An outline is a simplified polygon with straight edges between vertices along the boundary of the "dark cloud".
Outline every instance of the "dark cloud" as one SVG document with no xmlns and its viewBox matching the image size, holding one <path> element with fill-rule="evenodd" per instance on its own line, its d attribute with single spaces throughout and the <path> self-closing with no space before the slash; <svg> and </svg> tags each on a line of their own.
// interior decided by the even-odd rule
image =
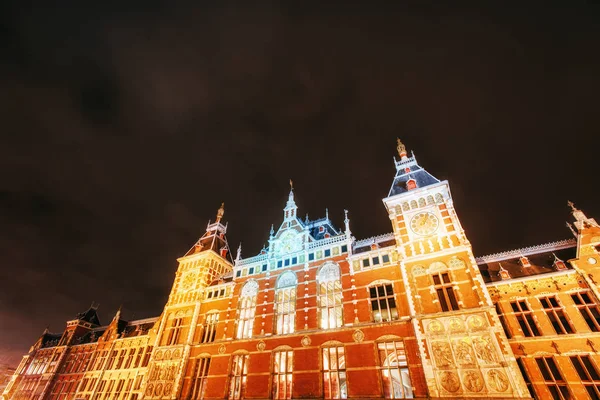
<svg viewBox="0 0 600 400">
<path fill-rule="evenodd" d="M 2 125 L 0 157 L 0 354 L 22 354 L 47 325 L 58 332 L 66 320 L 97 300 L 105 322 L 121 303 L 128 318 L 158 315 L 167 296 L 178 258 L 200 236 L 221 202 L 225 201 L 231 247 L 243 240 L 244 256 L 255 254 L 267 239 L 269 226 L 280 221 L 290 177 L 294 179 L 300 211 L 317 218 L 327 208 L 339 224 L 345 207 L 350 210 L 352 229 L 359 238 L 392 230 L 380 200 L 385 197 L 393 176 L 394 137 L 401 136 L 428 170 L 451 183 L 457 209 L 477 255 L 565 238 L 566 199 L 572 199 L 590 215 L 600 217 L 596 194 L 599 70 L 597 8 L 583 3 L 468 6 L 413 2 L 337 6 L 302 2 L 249 4 L 147 1 L 142 4 L 109 2 L 56 6 L 40 1 L 25 3 L 7 1 L 0 10 L 0 65 Z"/>
</svg>

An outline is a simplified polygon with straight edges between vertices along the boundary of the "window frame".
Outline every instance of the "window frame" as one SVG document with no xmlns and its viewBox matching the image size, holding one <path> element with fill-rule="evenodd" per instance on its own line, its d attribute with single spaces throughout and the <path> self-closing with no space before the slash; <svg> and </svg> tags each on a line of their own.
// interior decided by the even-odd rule
<svg viewBox="0 0 600 400">
<path fill-rule="evenodd" d="M 511 309 L 516 318 L 522 332 L 525 337 L 534 337 L 543 336 L 540 327 L 535 319 L 535 315 L 526 299 L 520 299 L 518 300 L 514 300 L 510 302 Z M 526 311 L 523 306 L 523 305 L 525 305 Z"/>
<path fill-rule="evenodd" d="M 440 271 L 430 275 L 437 298 L 440 305 L 441 311 L 445 312 L 450 311 L 457 311 L 461 309 L 459 303 L 459 301 L 453 287 L 452 278 L 450 271 Z M 440 282 L 436 282 L 436 277 L 437 279 Z"/>
<path fill-rule="evenodd" d="M 538 297 L 543 309 L 555 331 L 557 335 L 571 334 L 576 332 L 572 323 L 567 315 L 564 311 L 564 307 L 560 301 L 559 297 L 555 295 Z M 556 328 L 560 326 L 560 331 Z M 554 305 L 552 299 L 556 303 Z"/>
<path fill-rule="evenodd" d="M 376 344 L 378 363 L 377 369 L 379 370 L 380 382 L 384 398 L 389 399 L 398 399 L 413 398 L 414 394 L 411 377 L 409 372 L 407 355 L 404 343 L 401 339 L 392 339 L 384 341 L 377 341 Z M 389 362 L 391 355 L 394 355 L 396 366 Z M 396 387 L 401 387 L 401 396 L 396 395 Z M 400 386 L 394 385 L 394 375 L 398 375 L 396 381 L 400 383 Z M 408 388 L 405 384 L 404 377 L 408 378 Z M 382 359 L 382 349 L 386 357 Z M 386 382 L 385 376 L 388 377 Z"/>
<path fill-rule="evenodd" d="M 294 351 L 287 348 L 273 351 L 272 360 L 271 398 L 275 400 L 288 400 L 292 399 L 293 387 Z M 284 369 L 281 368 L 282 362 L 282 357 L 283 359 Z"/>
<path fill-rule="evenodd" d="M 345 347 L 341 344 L 322 346 L 320 350 L 321 362 L 321 375 L 323 387 L 323 399 L 327 400 L 348 399 L 348 382 L 346 366 L 346 358 Z M 335 368 L 332 368 L 331 357 L 332 356 L 331 351 L 334 350 Z M 332 395 L 335 383 L 337 382 L 337 394 Z M 342 363 L 340 360 L 343 360 L 343 367 L 339 367 Z"/>
<path fill-rule="evenodd" d="M 231 357 L 231 362 L 229 372 L 228 393 L 227 400 L 240 400 L 244 399 L 248 380 L 248 372 L 249 354 L 233 354 Z M 238 382 L 240 386 L 236 386 Z"/>
<path fill-rule="evenodd" d="M 399 316 L 393 282 L 378 282 L 372 283 L 367 287 L 369 298 L 371 317 L 371 321 L 376 323 L 391 322 L 399 319 Z M 385 310 L 388 316 L 386 320 L 383 317 L 382 300 L 385 305 Z M 379 292 L 381 287 L 384 291 L 383 295 Z M 377 309 L 379 313 L 379 320 L 375 317 L 377 314 Z M 375 297 L 373 297 L 373 288 L 375 292 Z M 373 306 L 378 306 L 376 311 Z M 389 288 L 391 293 L 388 293 L 388 286 Z"/>
<path fill-rule="evenodd" d="M 580 314 L 592 332 L 600 332 L 600 307 L 594 294 L 589 290 L 575 292 L 570 294 L 571 298 L 573 301 Z M 591 301 L 587 302 L 583 296 L 585 296 Z"/>
</svg>

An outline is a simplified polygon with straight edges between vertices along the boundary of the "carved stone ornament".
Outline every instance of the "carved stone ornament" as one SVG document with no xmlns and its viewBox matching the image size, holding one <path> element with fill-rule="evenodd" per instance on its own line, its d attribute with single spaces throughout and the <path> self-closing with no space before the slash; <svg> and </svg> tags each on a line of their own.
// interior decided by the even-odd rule
<svg viewBox="0 0 600 400">
<path fill-rule="evenodd" d="M 154 392 L 154 396 L 159 397 L 162 395 L 163 391 L 163 387 L 162 383 L 158 383 L 155 388 Z"/>
<path fill-rule="evenodd" d="M 154 387 L 152 384 L 148 384 L 145 392 L 146 396 L 151 397 L 153 395 Z"/>
<path fill-rule="evenodd" d="M 487 382 L 490 387 L 494 390 L 500 392 L 505 392 L 509 387 L 509 382 L 507 376 L 501 370 L 492 369 L 487 372 Z"/>
<path fill-rule="evenodd" d="M 305 336 L 302 337 L 301 342 L 301 343 L 303 347 L 307 347 L 310 346 L 311 342 L 311 341 L 310 337 L 305 335 Z"/>
<path fill-rule="evenodd" d="M 356 329 L 353 333 L 352 335 L 353 339 L 356 343 L 361 343 L 364 339 L 365 335 L 364 334 L 360 329 Z"/>
<path fill-rule="evenodd" d="M 163 395 L 168 396 L 171 394 L 172 388 L 172 383 L 166 383 L 164 387 Z"/>
<path fill-rule="evenodd" d="M 479 359 L 487 363 L 493 364 L 498 362 L 498 358 L 490 342 L 490 338 L 480 337 L 474 337 L 473 340 L 473 346 L 477 355 Z"/>
<path fill-rule="evenodd" d="M 454 366 L 454 362 L 452 356 L 452 352 L 449 343 L 440 341 L 438 342 L 433 342 L 432 349 L 435 360 L 438 367 L 449 367 Z"/>
<path fill-rule="evenodd" d="M 444 390 L 448 392 L 453 393 L 457 392 L 460 388 L 460 382 L 458 376 L 453 372 L 443 371 L 445 372 L 440 373 L 439 377 L 440 379 L 440 383 Z"/>
<path fill-rule="evenodd" d="M 472 365 L 476 364 L 476 359 L 469 341 L 465 338 L 454 342 L 454 353 L 456 357 L 458 364 L 463 365 Z"/>
<path fill-rule="evenodd" d="M 426 274 L 426 271 L 424 266 L 422 265 L 416 265 L 412 267 L 412 272 L 413 276 L 421 276 Z"/>
<path fill-rule="evenodd" d="M 179 359 L 181 356 L 181 351 L 179 349 L 175 349 L 177 350 L 174 350 L 172 358 L 175 359 Z"/>
<path fill-rule="evenodd" d="M 468 324 L 471 330 L 477 330 L 484 329 L 486 326 L 485 322 L 481 316 L 475 315 L 468 318 Z"/>
<path fill-rule="evenodd" d="M 444 332 L 444 327 L 442 323 L 437 320 L 433 320 L 427 325 L 427 329 L 430 333 L 435 334 L 440 334 Z"/>
<path fill-rule="evenodd" d="M 459 318 L 451 318 L 449 321 L 448 326 L 449 330 L 453 333 L 460 332 L 464 332 L 465 328 L 464 327 L 463 321 Z"/>
<path fill-rule="evenodd" d="M 223 344 L 221 344 L 218 349 L 218 353 L 220 354 L 224 354 L 226 350 L 226 346 Z"/>
<path fill-rule="evenodd" d="M 154 358 L 156 359 L 154 360 L 162 360 L 163 358 L 163 352 L 159 350 L 160 351 L 157 351 Z"/>
<path fill-rule="evenodd" d="M 463 379 L 464 385 L 469 391 L 474 392 L 479 392 L 483 389 L 484 385 L 483 380 L 478 371 L 472 370 L 468 370 L 463 373 Z"/>
<path fill-rule="evenodd" d="M 171 358 L 171 352 L 168 350 L 166 350 L 164 354 L 164 355 L 163 359 L 166 360 L 170 360 Z"/>
<path fill-rule="evenodd" d="M 257 348 L 258 351 L 264 351 L 266 347 L 266 343 L 262 340 L 260 340 L 257 344 L 256 348 Z"/>
</svg>

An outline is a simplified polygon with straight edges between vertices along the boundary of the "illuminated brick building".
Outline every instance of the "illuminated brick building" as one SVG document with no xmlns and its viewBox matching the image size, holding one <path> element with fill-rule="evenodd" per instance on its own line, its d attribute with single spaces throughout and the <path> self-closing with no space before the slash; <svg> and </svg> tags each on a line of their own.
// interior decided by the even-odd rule
<svg viewBox="0 0 600 400">
<path fill-rule="evenodd" d="M 167 303 L 159 318 L 123 322 L 119 311 L 107 327 L 100 324 L 94 306 L 67 323 L 66 330 L 61 334 L 44 333 L 23 359 L 4 392 L 4 399 L 247 399 L 512 398 L 600 398 L 600 355 L 600 311 L 598 301 L 600 227 L 573 206 L 575 239 L 475 259 L 455 210 L 448 183 L 437 179 L 416 163 L 399 141 L 400 160 L 395 161 L 396 172 L 388 197 L 383 200 L 392 224 L 392 233 L 361 240 L 353 238 L 347 211 L 342 229 L 335 226 L 328 216 L 313 221 L 299 218 L 292 188 L 279 227 L 270 231 L 268 245 L 253 257 L 241 258 L 241 248 L 233 260 L 226 238 L 227 225 L 222 224 L 223 206 L 197 243 L 181 259 Z"/>
</svg>

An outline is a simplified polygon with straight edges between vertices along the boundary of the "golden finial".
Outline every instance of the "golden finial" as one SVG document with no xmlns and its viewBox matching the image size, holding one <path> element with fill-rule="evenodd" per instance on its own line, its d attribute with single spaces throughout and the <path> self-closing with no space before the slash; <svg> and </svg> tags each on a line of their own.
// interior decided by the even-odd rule
<svg viewBox="0 0 600 400">
<path fill-rule="evenodd" d="M 398 137 L 397 140 L 397 150 L 399 154 L 400 157 L 406 157 L 406 147 Z"/>
<path fill-rule="evenodd" d="M 293 190 L 293 182 L 291 178 L 290 178 L 289 182 L 290 186 L 290 189 Z"/>
<path fill-rule="evenodd" d="M 217 218 L 216 222 L 219 223 L 222 218 L 224 214 L 224 202 L 223 202 L 217 212 Z"/>
</svg>

